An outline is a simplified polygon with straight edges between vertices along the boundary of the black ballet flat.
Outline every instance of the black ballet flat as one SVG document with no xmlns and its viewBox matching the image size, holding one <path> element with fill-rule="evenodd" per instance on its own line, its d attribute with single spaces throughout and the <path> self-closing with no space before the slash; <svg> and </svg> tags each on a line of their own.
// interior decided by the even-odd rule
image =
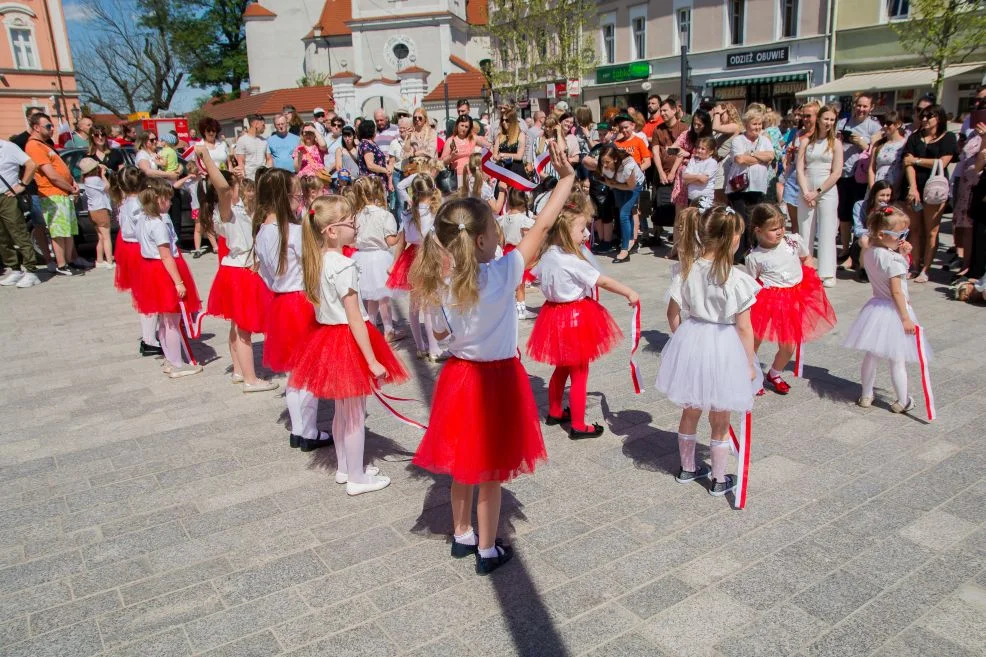
<svg viewBox="0 0 986 657">
<path fill-rule="evenodd" d="M 569 429 L 569 438 L 572 440 L 577 440 L 598 437 L 604 432 L 604 427 L 597 423 L 593 423 L 587 430 L 578 430 L 573 427 Z"/>
<path fill-rule="evenodd" d="M 512 559 L 514 552 L 512 547 L 497 544 L 498 552 L 498 556 L 489 558 L 480 557 L 477 548 L 476 573 L 481 576 L 488 575 L 498 568 L 504 565 Z"/>
<path fill-rule="evenodd" d="M 615 264 L 622 264 L 626 263 L 630 261 L 630 253 L 628 250 L 628 254 L 623 258 L 622 259 L 618 257 L 613 258 L 612 262 Z"/>
<path fill-rule="evenodd" d="M 289 443 L 291 448 L 299 448 L 303 439 L 301 436 L 291 433 L 289 439 Z"/>
<path fill-rule="evenodd" d="M 139 346 L 139 354 L 144 357 L 163 356 L 163 348 L 159 346 L 148 345 L 141 339 Z"/>
<path fill-rule="evenodd" d="M 324 447 L 329 446 L 334 444 L 333 437 L 329 433 L 320 431 L 319 434 L 320 437 L 315 439 L 310 439 L 302 437 L 300 439 L 299 449 L 303 452 L 309 452 Z M 320 438 L 324 434 L 326 438 Z"/>
<path fill-rule="evenodd" d="M 571 420 L 571 415 L 570 408 L 566 407 L 563 411 L 561 417 L 555 417 L 549 414 L 545 416 L 545 424 L 548 426 L 554 426 L 565 423 L 569 423 Z"/>
</svg>

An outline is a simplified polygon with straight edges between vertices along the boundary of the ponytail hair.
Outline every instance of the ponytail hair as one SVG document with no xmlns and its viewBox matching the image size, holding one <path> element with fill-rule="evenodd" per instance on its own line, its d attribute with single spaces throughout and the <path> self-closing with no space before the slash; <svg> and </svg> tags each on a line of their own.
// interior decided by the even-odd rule
<svg viewBox="0 0 986 657">
<path fill-rule="evenodd" d="M 170 183 L 161 178 L 146 178 L 143 189 L 139 192 L 138 197 L 143 212 L 149 217 L 159 217 L 161 214 L 158 204 L 158 200 L 162 198 L 172 198 L 174 191 Z"/>
<path fill-rule="evenodd" d="M 422 173 L 418 173 L 415 177 L 410 186 L 411 191 L 410 195 L 412 200 L 410 216 L 413 223 L 420 233 L 421 229 L 421 222 L 419 205 L 430 202 L 432 214 L 437 214 L 441 200 L 434 179 L 429 175 Z"/>
<path fill-rule="evenodd" d="M 732 268 L 733 256 L 733 239 L 745 229 L 742 217 L 728 206 L 717 204 L 703 211 L 696 207 L 688 207 L 679 214 L 678 237 L 675 244 L 678 253 L 682 278 L 686 278 L 694 262 L 705 253 L 713 252 L 712 278 L 717 285 L 724 285 L 728 278 Z"/>
<path fill-rule="evenodd" d="M 197 189 L 197 194 L 200 206 L 199 218 L 199 222 L 202 227 L 203 232 L 207 234 L 215 234 L 215 222 L 214 218 L 215 212 L 218 207 L 219 199 L 218 194 L 208 178 L 205 178 L 199 181 Z M 219 172 L 232 189 L 234 183 L 234 177 L 232 173 L 221 169 Z"/>
<path fill-rule="evenodd" d="M 333 224 L 338 223 L 352 216 L 352 206 L 343 196 L 320 196 L 313 201 L 302 223 L 302 264 L 305 295 L 316 307 L 320 302 L 320 283 L 322 264 L 322 252 L 324 244 L 324 229 Z"/>
<path fill-rule="evenodd" d="M 412 287 L 426 306 L 439 307 L 451 296 L 451 303 L 462 312 L 472 309 L 479 302 L 479 263 L 477 257 L 476 238 L 486 233 L 488 222 L 496 221 L 488 204 L 477 198 L 468 197 L 450 200 L 443 204 L 436 214 L 434 232 L 425 237 L 422 247 L 411 268 L 409 276 Z"/>
<path fill-rule="evenodd" d="M 352 209 L 354 215 L 358 214 L 366 207 L 370 205 L 375 205 L 382 208 L 387 206 L 386 199 L 386 195 L 383 184 L 377 176 L 364 176 L 356 180 L 351 187 L 352 191 Z"/>
<path fill-rule="evenodd" d="M 107 179 L 109 184 L 109 191 L 114 203 L 118 204 L 122 201 L 123 197 L 138 193 L 144 186 L 146 178 L 146 174 L 139 168 L 132 166 L 128 166 L 121 170 L 116 172 L 111 172 Z"/>
<path fill-rule="evenodd" d="M 473 153 L 470 157 L 466 167 L 468 184 L 464 185 L 467 190 L 468 197 L 481 198 L 482 194 L 482 187 L 485 180 L 485 174 L 482 169 L 482 155 L 478 153 Z"/>
</svg>

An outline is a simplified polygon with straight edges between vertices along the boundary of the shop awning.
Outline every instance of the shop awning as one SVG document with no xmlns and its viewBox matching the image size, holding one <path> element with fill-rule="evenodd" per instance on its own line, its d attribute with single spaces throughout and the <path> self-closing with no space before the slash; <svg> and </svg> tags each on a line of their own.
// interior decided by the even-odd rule
<svg viewBox="0 0 986 657">
<path fill-rule="evenodd" d="M 723 79 L 708 80 L 705 84 L 711 87 L 740 86 L 743 85 L 765 83 L 796 81 L 807 81 L 808 77 L 808 71 L 795 72 L 771 75 L 765 75 Z"/>
<path fill-rule="evenodd" d="M 934 86 L 936 74 L 929 68 L 907 68 L 848 74 L 836 80 L 798 92 L 797 96 L 805 97 L 846 95 L 861 91 L 885 91 L 897 89 L 926 88 Z M 945 70 L 945 80 L 986 67 L 986 62 L 947 66 Z"/>
</svg>

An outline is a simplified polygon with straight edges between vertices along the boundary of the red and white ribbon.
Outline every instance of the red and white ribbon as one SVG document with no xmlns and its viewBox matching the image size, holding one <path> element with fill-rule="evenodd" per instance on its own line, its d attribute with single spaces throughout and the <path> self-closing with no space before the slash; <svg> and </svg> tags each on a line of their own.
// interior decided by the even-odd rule
<svg viewBox="0 0 986 657">
<path fill-rule="evenodd" d="M 199 312 L 194 318 L 192 318 L 183 301 L 179 299 L 179 306 L 181 322 L 180 327 L 180 334 L 183 350 L 189 363 L 193 365 L 198 365 L 191 348 L 190 339 L 196 339 L 200 337 L 202 321 L 206 313 L 204 310 Z"/>
<path fill-rule="evenodd" d="M 749 466 L 752 432 L 752 412 L 747 412 L 744 417 L 743 430 L 739 436 L 735 432 L 732 426 L 728 427 L 731 440 L 731 445 L 737 456 L 737 465 L 735 478 L 734 499 L 734 508 L 739 509 L 745 508 L 747 496 L 747 488 L 749 473 Z"/>
<path fill-rule="evenodd" d="M 633 306 L 632 312 L 630 334 L 630 356 L 629 361 L 631 378 L 635 393 L 639 394 L 643 391 L 642 380 L 642 375 L 634 357 L 639 347 L 640 339 L 640 328 L 641 324 L 640 315 L 640 304 L 639 302 Z"/>
<path fill-rule="evenodd" d="M 489 176 L 521 191 L 530 192 L 538 186 L 530 180 L 492 161 L 492 154 L 488 149 L 484 148 L 481 153 L 483 171 Z M 534 169 L 540 174 L 550 159 L 550 153 L 547 151 L 536 159 Z"/>
<path fill-rule="evenodd" d="M 929 422 L 935 420 L 937 415 L 926 354 L 926 349 L 922 327 L 919 325 L 915 325 L 915 339 L 921 374 L 921 379 L 927 414 L 927 418 Z"/>
<path fill-rule="evenodd" d="M 804 343 L 800 341 L 796 346 L 794 372 L 795 377 L 803 378 L 804 374 L 803 370 L 804 364 L 803 359 Z"/>
<path fill-rule="evenodd" d="M 404 415 L 395 409 L 388 401 L 403 402 L 415 402 L 419 400 L 407 398 L 403 398 L 387 395 L 374 386 L 373 393 L 377 400 L 396 418 L 403 423 L 419 429 L 426 430 L 427 426 L 420 423 Z"/>
</svg>

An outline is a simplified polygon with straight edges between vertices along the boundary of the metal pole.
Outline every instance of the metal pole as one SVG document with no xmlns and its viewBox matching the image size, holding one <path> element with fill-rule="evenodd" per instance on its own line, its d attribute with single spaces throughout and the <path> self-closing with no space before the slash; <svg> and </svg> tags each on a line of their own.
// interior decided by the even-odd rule
<svg viewBox="0 0 986 657">
<path fill-rule="evenodd" d="M 686 45 L 682 45 L 680 55 L 680 91 L 679 102 L 684 106 L 686 101 L 688 74 L 687 51 L 688 49 Z"/>
<path fill-rule="evenodd" d="M 447 80 L 447 73 L 443 80 L 444 95 L 444 99 L 446 119 L 446 126 L 450 120 L 450 115 L 449 100 Z"/>
</svg>

